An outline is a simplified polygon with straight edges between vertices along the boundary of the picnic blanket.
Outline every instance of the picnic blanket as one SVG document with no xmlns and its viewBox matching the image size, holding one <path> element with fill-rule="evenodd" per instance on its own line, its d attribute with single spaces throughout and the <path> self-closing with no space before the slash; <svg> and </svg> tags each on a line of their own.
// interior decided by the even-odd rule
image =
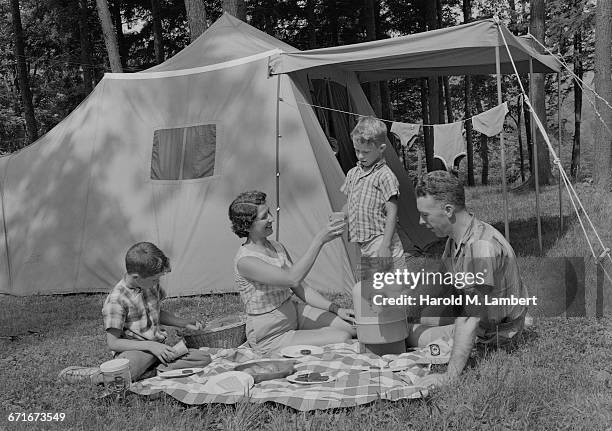
<svg viewBox="0 0 612 431">
<path fill-rule="evenodd" d="M 265 381 L 254 385 L 247 396 L 241 395 L 223 395 L 206 393 L 202 389 L 209 378 L 214 375 L 232 370 L 241 363 L 264 358 L 248 348 L 228 349 L 201 348 L 212 356 L 212 362 L 200 373 L 189 376 L 167 379 L 155 377 L 132 384 L 131 391 L 141 395 L 151 395 L 163 391 L 181 402 L 188 404 L 220 403 L 231 404 L 247 401 L 255 403 L 274 402 L 288 406 L 300 411 L 358 406 L 382 399 L 394 401 L 402 399 L 415 399 L 427 395 L 427 389 L 414 385 L 417 380 L 428 374 L 432 362 L 440 363 L 448 360 L 448 356 L 432 361 L 430 349 L 426 348 L 399 355 L 387 355 L 380 357 L 371 353 L 358 353 L 358 343 L 348 344 L 341 343 L 325 346 L 322 354 L 298 358 L 295 367 L 296 371 L 308 371 L 325 372 L 336 377 L 335 381 L 309 385 L 302 385 L 283 379 Z M 451 351 L 446 347 L 443 352 Z"/>
</svg>

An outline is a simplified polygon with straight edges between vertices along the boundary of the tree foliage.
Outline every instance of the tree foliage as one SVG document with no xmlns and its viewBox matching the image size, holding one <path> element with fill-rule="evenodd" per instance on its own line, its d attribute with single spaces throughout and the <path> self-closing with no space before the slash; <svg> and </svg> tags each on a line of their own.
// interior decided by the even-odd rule
<svg viewBox="0 0 612 431">
<path fill-rule="evenodd" d="M 20 0 L 28 67 L 35 112 L 41 134 L 46 132 L 71 112 L 86 96 L 85 71 L 91 71 L 95 83 L 109 70 L 102 32 L 95 8 L 95 0 Z M 416 33 L 426 29 L 425 6 L 430 2 L 439 3 L 440 12 L 436 17 L 436 25 L 446 27 L 463 23 L 462 0 L 321 0 L 245 0 L 246 19 L 249 24 L 300 49 L 318 48 L 362 42 L 368 39 L 367 16 L 369 6 L 375 6 L 375 37 L 379 39 Z M 581 59 L 585 71 L 593 70 L 594 0 L 546 0 L 546 44 L 572 66 L 576 57 L 574 37 L 577 32 L 581 34 Z M 115 27 L 121 28 L 124 71 L 128 73 L 146 69 L 156 64 L 154 31 L 151 0 L 107 0 L 114 11 Z M 0 29 L 0 151 L 5 153 L 16 150 L 26 144 L 23 112 L 16 80 L 16 66 L 11 25 L 2 25 Z M 423 103 L 421 79 L 395 79 L 388 83 L 388 98 L 391 109 L 383 114 L 394 120 L 417 122 L 423 119 Z M 191 42 L 184 1 L 159 0 L 163 57 L 168 59 Z M 527 34 L 530 13 L 528 0 L 471 0 L 471 15 L 474 20 L 497 15 L 516 34 Z M 465 118 L 464 77 L 449 77 L 446 96 L 441 98 L 443 117 L 458 120 Z M 472 115 L 496 104 L 496 90 L 494 76 L 475 76 L 470 86 Z M 489 180 L 499 182 L 496 140 L 482 141 L 474 133 L 474 165 L 481 170 L 481 144 L 489 147 Z M 508 76 L 503 79 L 504 100 L 510 100 L 511 116 L 510 125 L 516 125 L 519 114 L 517 102 L 519 89 L 515 78 Z M 549 124 L 554 132 L 556 101 L 556 77 L 550 76 L 546 82 L 546 90 Z M 86 31 L 91 50 L 89 63 L 83 60 L 82 50 L 83 24 L 80 31 L 77 9 L 80 3 L 87 4 Z M 223 0 L 202 0 L 209 25 L 222 14 Z M 520 161 L 518 150 L 509 152 L 509 180 L 520 179 Z M 566 74 L 561 83 L 562 99 L 572 92 L 572 81 Z M 0 20 L 10 24 L 10 11 L 7 2 L 0 2 Z M 407 165 L 413 166 L 416 154 L 414 149 L 406 158 Z"/>
</svg>

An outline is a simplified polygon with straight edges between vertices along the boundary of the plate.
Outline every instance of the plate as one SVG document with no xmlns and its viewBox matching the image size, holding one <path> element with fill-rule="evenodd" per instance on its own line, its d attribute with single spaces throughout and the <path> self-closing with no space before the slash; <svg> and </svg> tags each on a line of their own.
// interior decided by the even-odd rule
<svg viewBox="0 0 612 431">
<path fill-rule="evenodd" d="M 204 368 L 185 368 L 179 369 L 171 370 L 163 372 L 158 371 L 157 373 L 158 377 L 167 378 L 186 377 L 200 372 L 204 370 Z"/>
<path fill-rule="evenodd" d="M 327 383 L 336 380 L 336 377 L 324 372 L 322 373 L 310 371 L 301 371 L 286 377 L 287 380 L 293 383 L 308 385 L 319 384 Z M 317 378 L 324 378 L 328 378 L 325 380 L 317 380 Z M 309 376 L 307 381 L 304 376 Z"/>
<path fill-rule="evenodd" d="M 291 358 L 298 358 L 306 356 L 322 354 L 324 352 L 322 348 L 317 346 L 309 345 L 295 345 L 293 346 L 287 346 L 280 350 L 280 354 L 286 357 Z"/>
</svg>

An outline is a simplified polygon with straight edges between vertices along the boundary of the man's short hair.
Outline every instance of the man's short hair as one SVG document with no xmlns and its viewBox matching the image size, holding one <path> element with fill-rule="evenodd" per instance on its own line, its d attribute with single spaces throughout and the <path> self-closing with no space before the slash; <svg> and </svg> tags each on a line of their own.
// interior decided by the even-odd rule
<svg viewBox="0 0 612 431">
<path fill-rule="evenodd" d="M 147 278 L 170 269 L 169 260 L 161 250 L 155 245 L 149 242 L 139 242 L 131 247 L 127 252 L 125 259 L 126 269 L 128 274 L 137 274 L 143 278 Z"/>
<path fill-rule="evenodd" d="M 385 139 L 387 132 L 387 128 L 384 123 L 380 120 L 370 116 L 360 117 L 356 125 L 351 133 L 351 138 L 354 144 L 369 144 L 379 146 L 386 143 Z"/>
<path fill-rule="evenodd" d="M 447 171 L 439 170 L 422 175 L 415 188 L 416 197 L 425 197 L 429 195 L 443 204 L 451 204 L 461 208 L 465 208 L 465 192 L 463 183 L 456 177 Z"/>
<path fill-rule="evenodd" d="M 266 199 L 266 194 L 259 191 L 248 191 L 240 194 L 237 197 L 230 205 L 228 213 L 229 218 L 232 224 L 232 230 L 239 238 L 246 238 L 249 234 L 249 229 L 258 216 L 258 206 L 265 203 Z"/>
</svg>

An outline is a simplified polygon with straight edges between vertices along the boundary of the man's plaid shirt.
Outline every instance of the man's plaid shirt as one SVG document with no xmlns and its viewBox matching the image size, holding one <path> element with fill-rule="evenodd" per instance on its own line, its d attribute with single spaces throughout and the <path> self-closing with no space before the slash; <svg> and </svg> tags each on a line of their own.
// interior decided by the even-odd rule
<svg viewBox="0 0 612 431">
<path fill-rule="evenodd" d="M 158 283 L 153 289 L 129 288 L 123 278 L 112 290 L 106 298 L 102 311 L 105 330 L 112 328 L 122 330 L 125 338 L 163 342 L 168 334 L 160 328 L 160 304 L 166 295 Z"/>
<path fill-rule="evenodd" d="M 399 195 L 399 182 L 383 158 L 366 173 L 359 163 L 347 173 L 345 182 L 340 189 L 348 198 L 348 219 L 349 241 L 354 242 L 365 242 L 376 236 L 383 235 L 385 228 L 386 209 L 385 204 L 394 195 Z"/>
</svg>

